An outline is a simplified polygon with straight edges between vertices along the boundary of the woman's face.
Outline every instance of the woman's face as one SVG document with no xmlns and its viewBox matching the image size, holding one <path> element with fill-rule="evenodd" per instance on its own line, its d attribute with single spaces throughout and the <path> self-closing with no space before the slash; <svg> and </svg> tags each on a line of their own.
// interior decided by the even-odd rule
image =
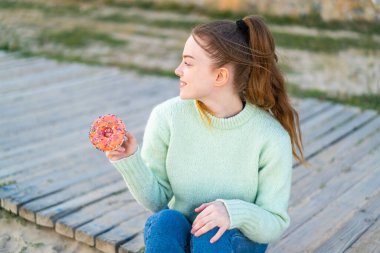
<svg viewBox="0 0 380 253">
<path fill-rule="evenodd" d="M 182 61 L 179 66 L 175 70 L 175 74 L 180 77 L 180 95 L 181 99 L 196 99 L 205 102 L 212 93 L 217 75 L 215 70 L 212 66 L 211 60 L 207 54 L 197 43 L 191 35 L 187 40 L 183 50 Z M 200 41 L 201 43 L 200 39 L 196 38 Z"/>
</svg>

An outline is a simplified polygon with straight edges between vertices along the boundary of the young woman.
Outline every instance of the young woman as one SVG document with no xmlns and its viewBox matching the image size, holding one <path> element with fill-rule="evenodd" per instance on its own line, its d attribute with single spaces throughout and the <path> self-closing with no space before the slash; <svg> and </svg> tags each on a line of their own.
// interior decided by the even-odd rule
<svg viewBox="0 0 380 253">
<path fill-rule="evenodd" d="M 131 193 L 140 204 L 155 213 L 147 220 L 144 231 L 145 252 L 208 252 L 265 252 L 269 243 L 279 239 L 291 222 L 287 211 L 290 194 L 293 156 L 303 164 L 302 142 L 297 111 L 292 108 L 286 93 L 284 79 L 278 68 L 273 37 L 265 24 L 259 17 L 251 16 L 238 21 L 216 21 L 195 27 L 187 41 L 183 50 L 182 61 L 175 71 L 180 80 L 180 95 L 156 106 L 152 111 L 146 126 L 141 150 L 133 134 L 127 133 L 127 139 L 118 150 L 105 153 L 124 178 Z"/>
</svg>

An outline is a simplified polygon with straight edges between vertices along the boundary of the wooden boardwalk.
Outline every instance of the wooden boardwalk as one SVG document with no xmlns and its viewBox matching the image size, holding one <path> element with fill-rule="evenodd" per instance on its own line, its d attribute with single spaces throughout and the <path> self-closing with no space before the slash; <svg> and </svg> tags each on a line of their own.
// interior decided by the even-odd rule
<svg viewBox="0 0 380 253">
<path fill-rule="evenodd" d="M 129 192 L 121 176 L 111 165 L 105 155 L 91 146 L 87 136 L 91 122 L 100 115 L 112 113 L 122 118 L 130 131 L 135 133 L 141 145 L 144 128 L 150 112 L 154 105 L 178 94 L 178 80 L 160 77 L 143 76 L 110 68 L 88 66 L 80 64 L 64 64 L 40 58 L 22 59 L 0 52 L 0 186 L 1 207 L 42 226 L 49 227 L 56 232 L 95 247 L 104 252 L 138 252 L 143 246 L 143 226 L 150 212 L 138 205 Z M 279 241 L 270 245 L 268 252 L 380 252 L 380 147 L 380 117 L 376 112 L 312 99 L 291 99 L 300 114 L 306 156 L 312 166 L 307 168 L 294 164 L 293 184 L 289 210 L 292 222 L 290 227 Z"/>
</svg>

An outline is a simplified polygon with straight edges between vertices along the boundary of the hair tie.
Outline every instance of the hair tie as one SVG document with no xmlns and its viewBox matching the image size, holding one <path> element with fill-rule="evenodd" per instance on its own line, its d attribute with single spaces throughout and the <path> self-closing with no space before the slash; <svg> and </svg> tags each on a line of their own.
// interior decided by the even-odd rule
<svg viewBox="0 0 380 253">
<path fill-rule="evenodd" d="M 245 20 L 239 19 L 241 20 L 237 20 L 236 23 L 237 27 L 242 31 L 245 33 L 248 33 L 249 29 L 248 25 L 243 21 Z"/>
</svg>

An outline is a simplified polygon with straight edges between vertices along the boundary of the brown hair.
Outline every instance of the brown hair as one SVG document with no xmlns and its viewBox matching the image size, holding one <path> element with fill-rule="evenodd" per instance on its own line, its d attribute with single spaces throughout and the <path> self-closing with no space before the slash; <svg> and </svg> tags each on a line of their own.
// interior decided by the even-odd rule
<svg viewBox="0 0 380 253">
<path fill-rule="evenodd" d="M 243 102 L 247 100 L 251 103 L 256 105 L 273 115 L 290 135 L 292 146 L 292 152 L 298 161 L 305 165 L 307 164 L 303 156 L 303 148 L 299 122 L 299 117 L 297 112 L 291 105 L 285 87 L 285 80 L 277 65 L 278 58 L 275 52 L 275 45 L 273 37 L 270 31 L 260 17 L 256 16 L 250 16 L 243 19 L 239 26 L 235 22 L 229 21 L 214 21 L 209 23 L 196 26 L 192 31 L 192 36 L 196 41 L 209 55 L 212 60 L 215 67 L 219 68 L 229 63 L 233 64 L 234 78 L 233 82 L 236 90 Z M 202 119 L 207 119 L 209 125 L 211 121 L 205 112 L 212 113 L 201 101 L 197 100 L 196 105 L 201 114 Z M 300 152 L 298 156 L 296 149 Z"/>
</svg>

